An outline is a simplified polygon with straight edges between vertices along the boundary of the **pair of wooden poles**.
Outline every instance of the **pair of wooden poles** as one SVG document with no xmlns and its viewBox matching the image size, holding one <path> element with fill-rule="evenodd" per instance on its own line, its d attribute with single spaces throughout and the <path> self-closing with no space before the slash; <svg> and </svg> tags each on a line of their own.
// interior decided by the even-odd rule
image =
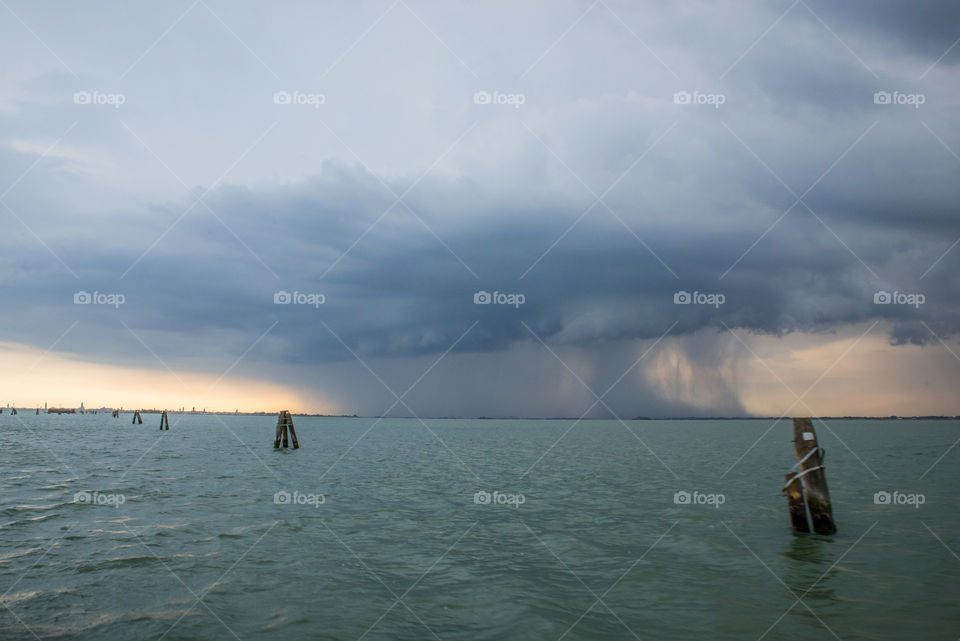
<svg viewBox="0 0 960 641">
<path fill-rule="evenodd" d="M 294 449 L 298 449 L 299 445 L 291 414 L 288 410 L 282 410 L 278 416 L 274 446 L 275 449 L 280 448 L 281 440 L 284 448 L 288 448 L 288 432 L 292 440 Z"/>
</svg>

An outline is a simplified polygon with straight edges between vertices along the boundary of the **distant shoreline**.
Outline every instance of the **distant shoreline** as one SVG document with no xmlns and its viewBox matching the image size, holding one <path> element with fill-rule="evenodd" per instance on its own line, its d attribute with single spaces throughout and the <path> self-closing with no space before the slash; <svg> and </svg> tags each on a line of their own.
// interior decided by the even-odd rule
<svg viewBox="0 0 960 641">
<path fill-rule="evenodd" d="M 466 417 L 444 416 L 383 416 L 335 415 L 291 412 L 291 416 L 325 418 L 399 419 L 416 420 L 471 420 L 568 421 L 572 420 L 587 421 L 735 421 L 755 420 L 760 421 L 786 420 L 793 417 L 763 416 L 747 416 L 731 417 L 709 416 L 647 417 L 640 416 L 628 419 L 615 418 L 543 417 L 520 417 L 514 416 L 492 417 L 486 416 Z M 923 416 L 891 416 L 830 416 L 812 417 L 821 420 L 960 420 L 960 416 L 931 415 Z M 140 414 L 160 414 L 165 411 L 169 414 L 181 415 L 252 416 L 272 417 L 277 415 L 279 411 L 237 412 L 218 411 L 196 412 L 181 412 L 172 410 L 152 409 L 139 409 Z M 39 408 L 40 414 L 97 414 L 112 413 L 117 408 L 94 408 L 81 411 L 75 408 Z M 15 407 L 18 413 L 35 414 L 38 408 L 32 407 Z M 120 409 L 120 414 L 132 414 L 136 410 Z M 3 407 L 3 414 L 8 414 L 12 407 Z"/>
</svg>

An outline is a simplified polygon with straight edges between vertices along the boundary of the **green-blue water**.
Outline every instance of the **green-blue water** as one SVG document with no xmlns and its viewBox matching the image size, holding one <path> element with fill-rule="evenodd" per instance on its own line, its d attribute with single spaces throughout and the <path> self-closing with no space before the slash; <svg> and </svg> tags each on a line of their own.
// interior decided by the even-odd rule
<svg viewBox="0 0 960 641">
<path fill-rule="evenodd" d="M 295 418 L 301 450 L 273 450 L 274 417 L 171 416 L 171 431 L 158 432 L 159 417 L 147 414 L 144 426 L 131 426 L 129 415 L 0 416 L 0 639 L 270 639 L 748 639 L 956 639 L 960 634 L 960 542 L 957 494 L 960 446 L 943 456 L 960 435 L 957 421 L 832 421 L 817 423 L 839 532 L 831 537 L 793 534 L 780 488 L 792 461 L 792 425 L 783 421 L 750 448 L 772 424 L 765 421 L 584 421 L 566 432 L 574 421 L 442 420 L 396 420 Z M 924 495 L 921 506 L 875 504 L 878 490 Z M 723 494 L 721 506 L 675 504 L 677 491 Z M 276 503 L 277 491 L 296 492 L 303 503 Z M 477 491 L 514 496 L 475 503 Z"/>
</svg>

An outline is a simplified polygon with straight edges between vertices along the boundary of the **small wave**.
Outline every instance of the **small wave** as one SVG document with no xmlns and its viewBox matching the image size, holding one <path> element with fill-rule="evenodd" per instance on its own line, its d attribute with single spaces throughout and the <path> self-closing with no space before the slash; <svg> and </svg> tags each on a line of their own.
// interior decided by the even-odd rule
<svg viewBox="0 0 960 641">
<path fill-rule="evenodd" d="M 27 519 L 22 519 L 9 522 L 4 525 L 10 527 L 29 524 L 44 521 L 59 516 L 56 514 L 47 514 Z"/>
</svg>

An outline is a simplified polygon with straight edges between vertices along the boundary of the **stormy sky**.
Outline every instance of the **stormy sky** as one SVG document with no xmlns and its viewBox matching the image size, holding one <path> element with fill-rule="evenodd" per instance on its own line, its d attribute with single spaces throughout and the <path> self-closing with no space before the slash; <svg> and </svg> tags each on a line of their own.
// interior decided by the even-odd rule
<svg viewBox="0 0 960 641">
<path fill-rule="evenodd" d="M 960 5 L 954 2 L 638 2 L 634 1 L 262 3 L 204 0 L 157 3 L 1 1 L 0 9 L 0 355 L 5 403 L 278 409 L 406 416 L 661 416 L 778 414 L 957 414 L 960 236 Z"/>
</svg>

